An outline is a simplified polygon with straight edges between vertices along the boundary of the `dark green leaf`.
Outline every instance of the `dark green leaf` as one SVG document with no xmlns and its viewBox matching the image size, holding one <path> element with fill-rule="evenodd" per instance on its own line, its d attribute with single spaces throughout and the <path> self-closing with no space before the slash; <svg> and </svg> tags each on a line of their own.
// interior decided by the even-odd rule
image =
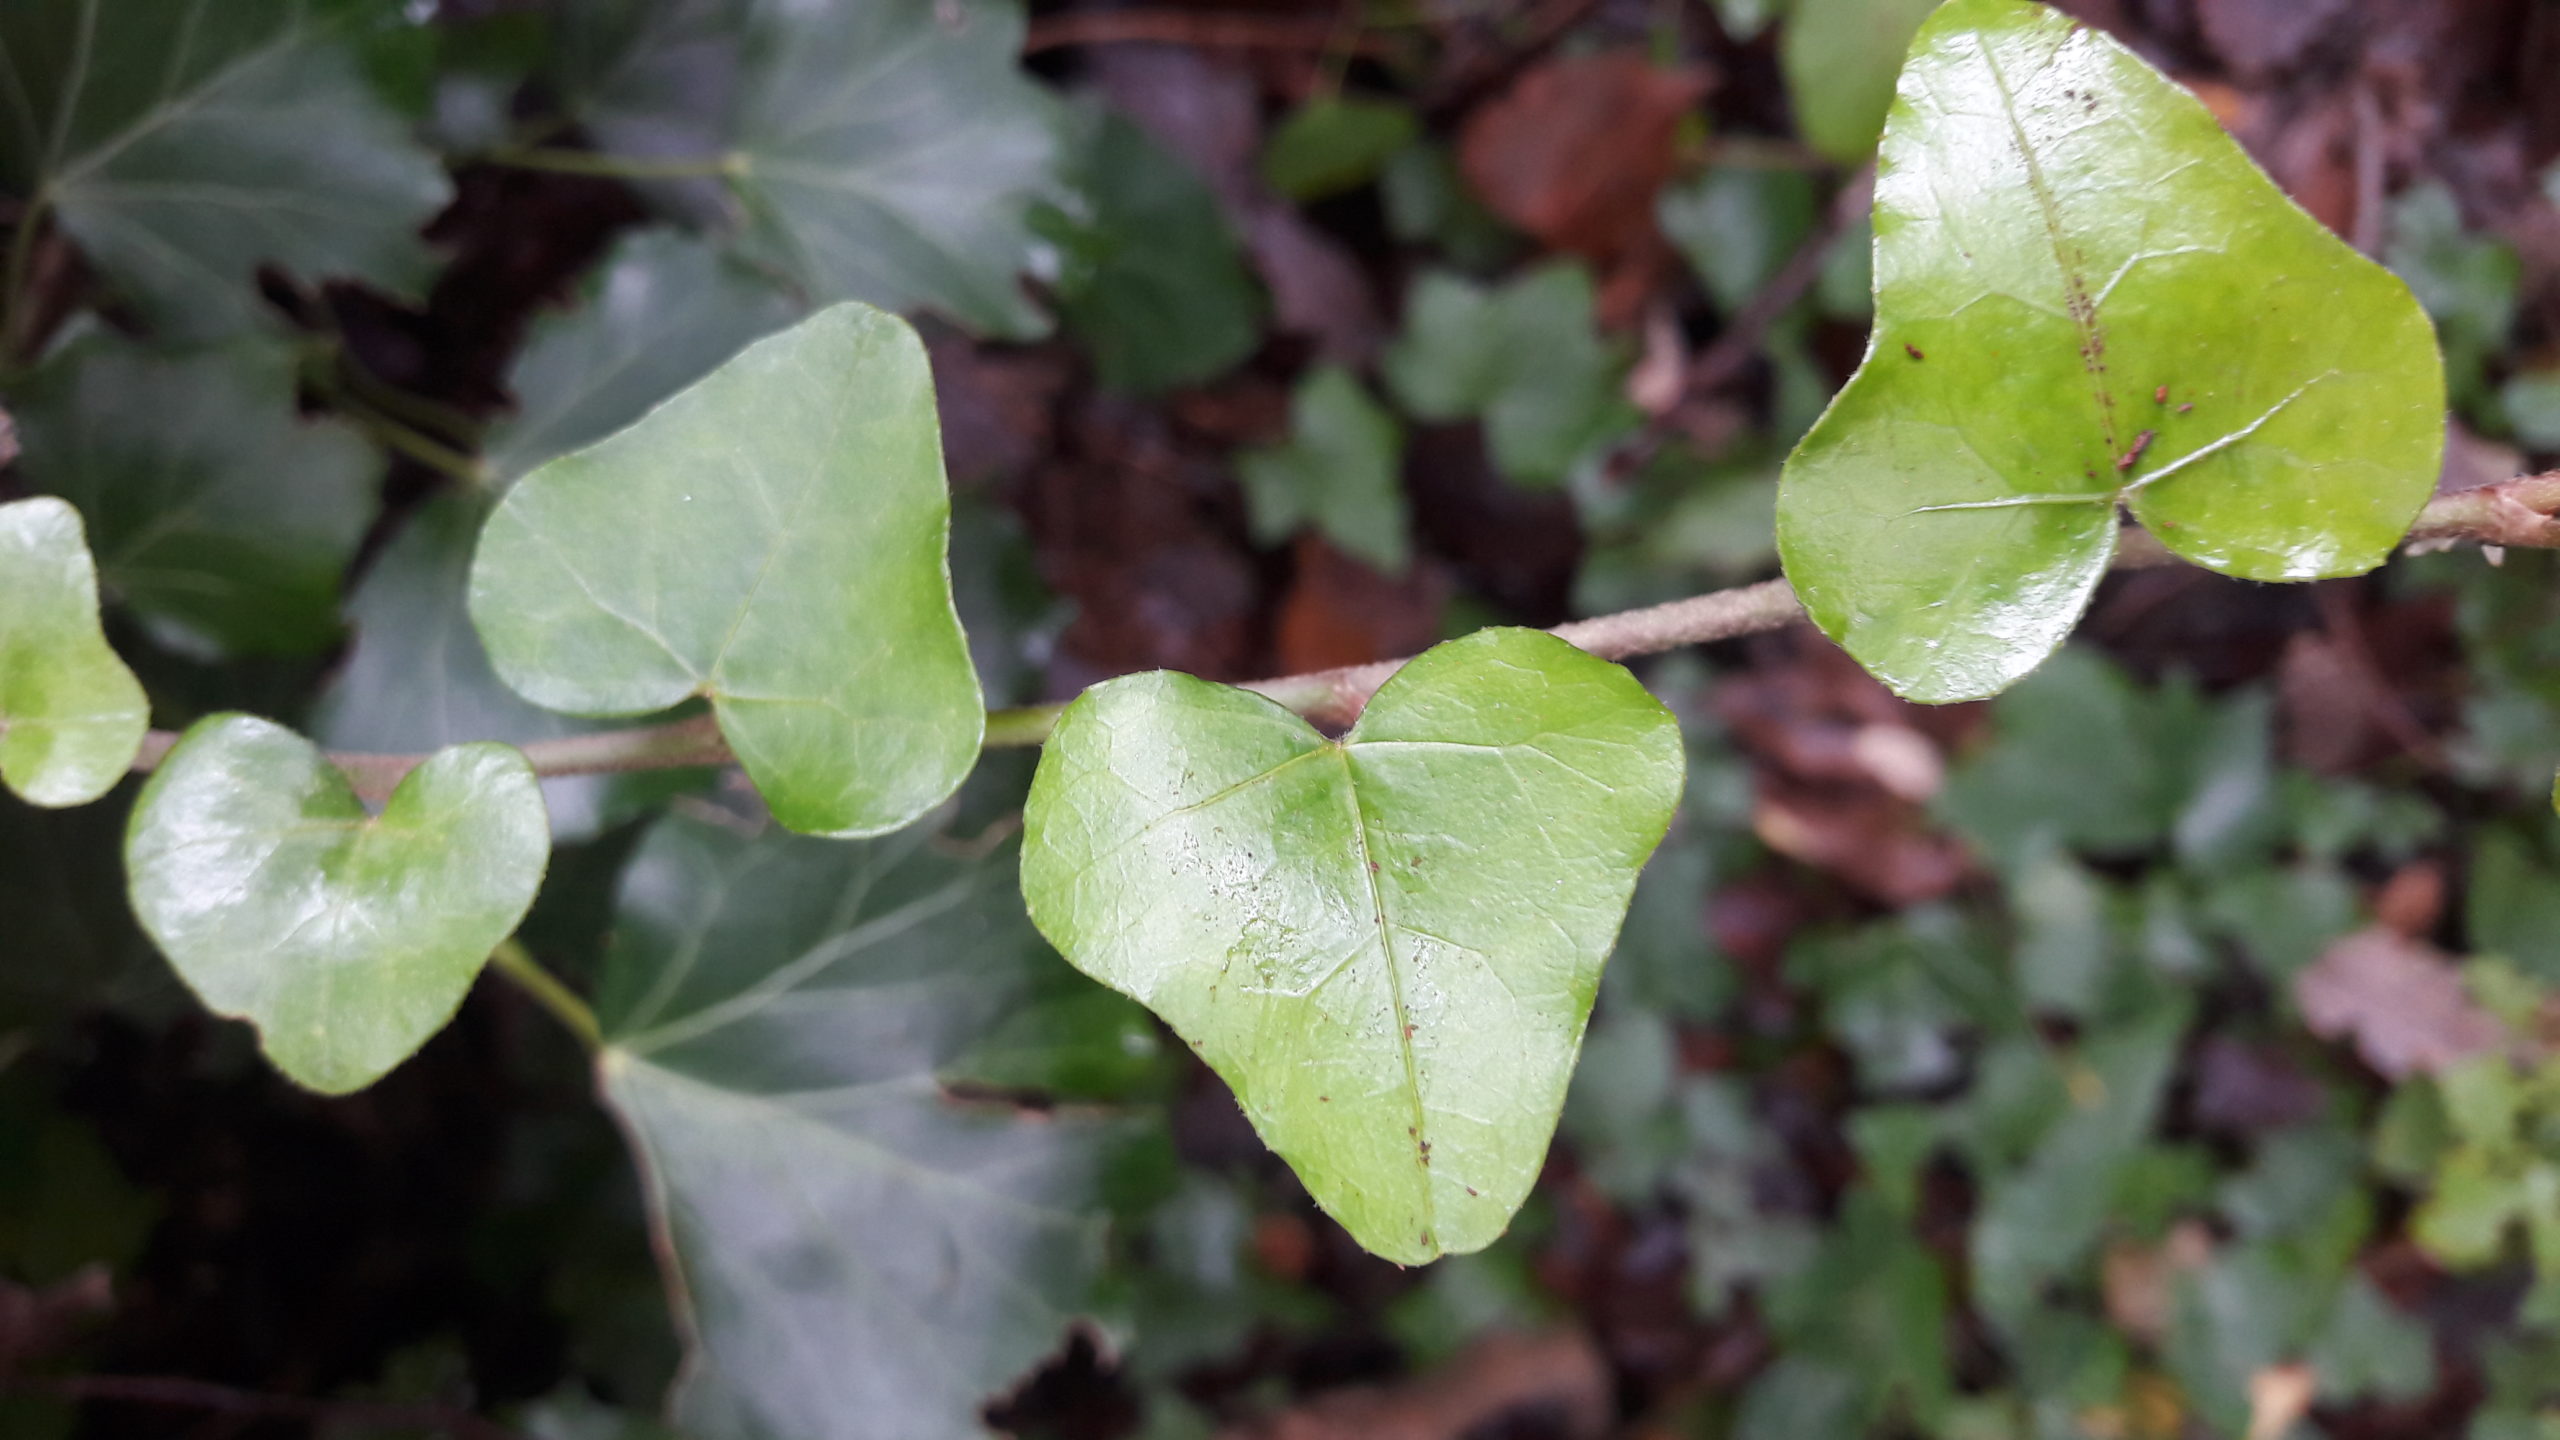
<svg viewBox="0 0 2560 1440">
<path fill-rule="evenodd" d="M 1390 678 L 1340 743 L 1262 697 L 1163 671 L 1104 683 L 1072 703 L 1045 749 L 1026 813 L 1024 892 L 1035 920 L 1076 966 L 1150 1006 L 1219 1070 L 1264 1138 L 1363 1246 L 1408 1264 L 1489 1244 L 1525 1197 L 1543 1159 L 1604 959 L 1643 861 L 1660 840 L 1678 798 L 1683 756 L 1676 721 L 1624 671 L 1539 632 L 1496 628 L 1434 648 Z"/>
<path fill-rule="evenodd" d="M 1116 112 L 1085 115 L 1075 168 L 1079 204 L 1073 216 L 1059 215 L 1064 264 L 1054 286 L 1062 319 L 1091 351 L 1104 386 L 1147 394 L 1216 377 L 1249 356 L 1260 341 L 1261 297 L 1213 192 L 1189 167 Z"/>
<path fill-rule="evenodd" d="M 975 763 L 984 721 L 982 699 L 953 604 L 945 556 L 950 520 L 930 375 L 921 343 L 902 321 L 851 302 L 755 344 L 626 431 L 541 467 L 512 490 L 487 525 L 474 568 L 470 612 L 500 677 L 535 704 L 582 715 L 643 715 L 700 694 L 711 701 L 723 734 L 780 821 L 797 830 L 846 837 L 902 827 L 950 794 Z"/>
<path fill-rule="evenodd" d="M 802 308 L 762 275 L 723 257 L 707 243 L 672 230 L 647 230 L 625 239 L 603 265 L 584 302 L 568 313 L 538 321 L 508 376 L 516 412 L 489 432 L 483 455 L 499 483 L 511 482 L 547 460 L 606 438 L 729 359 L 743 346 L 790 323 Z"/>
<path fill-rule="evenodd" d="M 1291 114 L 1273 131 L 1260 160 L 1263 176 L 1273 189 L 1292 200 L 1310 201 L 1358 187 L 1376 176 L 1389 159 L 1416 137 L 1419 127 L 1413 112 L 1402 104 L 1331 94 L 1313 101 Z"/>
<path fill-rule="evenodd" d="M 77 511 L 58 499 L 37 498 L 0 506 L 0 780 L 29 803 L 55 807 L 86 804 L 100 798 L 122 778 L 138 752 L 149 721 L 149 706 L 140 684 L 107 643 L 99 625 L 96 576 Z"/>
<path fill-rule="evenodd" d="M 654 828 L 627 872 L 597 1008 L 608 1042 L 601 1068 L 605 1095 L 632 1134 L 692 1342 L 692 1358 L 672 1405 L 674 1422 L 697 1440 L 951 1440 L 982 1435 L 979 1405 L 1047 1354 L 1090 1299 L 1102 1258 L 1101 1186 L 1118 1125 L 1068 1113 L 1041 1116 L 952 1098 L 943 1087 L 953 1068 L 1028 1000 L 1078 982 L 1043 949 L 1015 901 L 1010 851 L 964 857 L 924 829 L 854 845 L 672 818 Z"/>
<path fill-rule="evenodd" d="M 2358 573 L 2386 558 L 2434 487 L 2443 439 L 2443 378 L 2424 316 L 2402 286 L 2292 205 L 2198 103 L 2100 31 L 2023 0 L 1951 0 L 1922 28 L 1884 144 L 1877 193 L 1877 327 L 1866 362 L 1791 458 L 1779 505 L 1780 548 L 1796 590 L 1821 628 L 1906 698 L 1940 702 L 1994 694 L 2044 660 L 2074 624 L 2114 551 L 2120 503 L 2181 557 L 2245 579 L 2289 580 Z"/>
<path fill-rule="evenodd" d="M 737 88 L 738 106 L 730 142 L 738 165 L 731 182 L 746 217 L 744 252 L 796 280 L 815 303 L 858 298 L 890 309 L 930 306 L 976 328 L 1015 339 L 1037 336 L 1047 323 L 1016 282 L 1031 248 L 1027 214 L 1036 196 L 1053 187 L 1057 145 L 1053 101 L 1018 68 L 1024 21 L 1013 0 L 873 0 L 851 5 L 813 5 L 791 0 L 753 0 Z"/>
<path fill-rule="evenodd" d="M 267 1056 L 292 1080 L 323 1093 L 342 1094 L 366 1087 L 416 1050 L 452 1016 L 492 950 L 514 930 L 538 890 L 549 854 L 549 830 L 535 776 L 520 753 L 499 744 L 462 745 L 438 752 L 403 779 L 378 816 L 369 816 L 345 777 L 309 742 L 267 721 L 233 713 L 201 720 L 173 748 L 136 803 L 125 851 L 133 904 L 146 929 L 209 1009 L 254 1023 Z"/>
<path fill-rule="evenodd" d="M 1254 536 L 1265 545 L 1283 542 L 1302 528 L 1318 529 L 1340 549 L 1390 574 L 1402 574 L 1411 559 L 1400 477 L 1404 434 L 1391 413 L 1375 402 L 1354 375 L 1335 365 L 1316 368 L 1299 384 L 1292 401 L 1293 434 L 1285 444 L 1239 455 L 1236 465 L 1250 505 Z"/>
<path fill-rule="evenodd" d="M 1915 33 L 1939 0 L 1794 0 L 1783 29 L 1780 57 L 1799 132 L 1808 143 L 1836 161 L 1853 165 L 1874 151 Z"/>
<path fill-rule="evenodd" d="M 12 399 L 24 448 L 20 469 L 32 488 L 62 496 L 80 508 L 109 594 L 142 615 L 161 637 L 195 653 L 296 654 L 323 648 L 335 637 L 338 580 L 374 512 L 378 460 L 373 449 L 342 424 L 297 417 L 295 360 L 282 344 L 254 339 L 181 355 L 161 355 L 100 335 L 54 356 Z"/>
<path fill-rule="evenodd" d="M 416 233 L 448 199 L 449 186 L 436 160 L 408 138 L 406 122 L 375 93 L 352 41 L 362 7 L 303 0 L 13 0 L 0 11 L 0 93 L 0 185 L 52 207 L 87 257 L 169 338 L 204 338 L 248 328 L 261 311 L 253 273 L 264 263 L 314 277 L 345 275 L 403 288 L 423 275 L 425 256 Z"/>
<path fill-rule="evenodd" d="M 1707 171 L 1684 185 L 1665 189 L 1656 205 L 1661 228 L 1703 282 L 1710 297 L 1728 316 L 1755 296 L 1811 231 L 1817 215 L 1811 177 L 1797 172 L 1725 167 Z"/>
</svg>

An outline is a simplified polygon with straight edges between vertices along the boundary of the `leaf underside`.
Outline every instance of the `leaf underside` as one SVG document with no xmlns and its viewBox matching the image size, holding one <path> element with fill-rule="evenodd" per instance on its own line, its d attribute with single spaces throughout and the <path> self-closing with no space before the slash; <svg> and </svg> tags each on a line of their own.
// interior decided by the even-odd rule
<svg viewBox="0 0 2560 1440">
<path fill-rule="evenodd" d="M 1787 573 L 1816 623 L 1900 694 L 1931 702 L 1991 695 L 2038 663 L 2073 626 L 2113 553 L 2119 504 L 2185 559 L 2244 579 L 2293 580 L 2359 573 L 2386 558 L 2433 487 L 2442 445 L 2443 382 L 2427 320 L 2398 280 L 2360 256 L 2288 201 L 2195 100 L 2102 33 L 2020 0 L 1951 0 L 1920 31 L 1885 132 L 1875 201 L 1877 322 L 1867 360 L 1787 464 L 1778 531 Z"/>
<path fill-rule="evenodd" d="M 1148 1005 L 1225 1077 L 1259 1132 L 1363 1246 L 1402 1264 L 1480 1248 L 1500 1234 L 1534 1181 L 1549 1142 L 1601 970 L 1641 866 L 1662 836 L 1679 793 L 1684 763 L 1675 721 L 1626 671 L 1537 631 L 1494 629 L 1442 645 L 1410 663 L 1379 691 L 1356 728 L 1337 743 L 1261 696 L 1163 671 L 1095 686 L 1069 707 L 1044 752 L 1025 816 L 1024 893 L 1034 920 L 1076 967 Z"/>
</svg>

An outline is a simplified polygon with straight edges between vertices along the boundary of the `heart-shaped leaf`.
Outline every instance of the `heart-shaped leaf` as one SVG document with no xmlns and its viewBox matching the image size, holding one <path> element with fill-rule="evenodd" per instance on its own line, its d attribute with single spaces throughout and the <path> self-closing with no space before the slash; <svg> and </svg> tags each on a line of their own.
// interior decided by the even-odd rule
<svg viewBox="0 0 2560 1440">
<path fill-rule="evenodd" d="M 492 950 L 516 928 L 540 885 L 549 857 L 549 829 L 535 775 L 521 753 L 497 743 L 456 746 L 436 753 L 403 778 L 378 816 L 369 816 L 346 778 L 315 746 L 281 726 L 247 715 L 222 714 L 198 722 L 169 753 L 137 801 L 124 852 L 133 906 L 147 931 L 208 1008 L 255 1024 L 267 1057 L 293 1081 L 327 1094 L 361 1090 L 408 1056 L 449 1020 Z"/>
<path fill-rule="evenodd" d="M 1259 1132 L 1363 1246 L 1402 1264 L 1480 1248 L 1499 1235 L 1533 1183 L 1548 1145 L 1599 978 L 1639 870 L 1664 833 L 1680 793 L 1685 759 L 1676 721 L 1624 670 L 1541 632 L 1496 628 L 1433 648 L 1390 678 L 1338 743 L 1262 696 L 1163 671 L 1096 685 L 1068 708 L 1044 751 L 1027 808 L 1022 887 L 1034 921 L 1077 967 L 1153 1008 L 1226 1079 Z"/>
<path fill-rule="evenodd" d="M 948 795 L 973 766 L 984 727 L 983 700 L 953 603 L 945 556 L 950 515 L 930 373 L 921 342 L 905 323 L 861 303 L 845 303 L 753 345 L 625 431 L 539 468 L 514 487 L 487 524 L 473 569 L 470 611 L 500 677 L 529 700 L 573 714 L 655 713 L 697 693 L 711 699 L 724 736 L 782 824 L 807 832 L 852 837 L 901 827 Z"/>
<path fill-rule="evenodd" d="M 433 155 L 409 139 L 405 120 L 378 97 L 354 40 L 363 25 L 390 23 L 382 8 L 314 0 L 8 0 L 0 15 L 0 155 L 0 187 L 53 206 L 87 257 L 169 337 L 201 338 L 246 329 L 263 313 L 253 275 L 266 262 L 312 276 L 348 275 L 396 286 L 425 276 L 428 258 L 416 232 L 447 201 L 451 187 Z"/>
<path fill-rule="evenodd" d="M 1907 698 L 1944 702 L 1991 695 L 2036 665 L 2071 629 L 2112 556 L 2121 503 L 2179 556 L 2244 579 L 2293 580 L 2363 572 L 2386 558 L 2428 496 L 2439 470 L 2445 390 L 2428 322 L 2403 285 L 2300 212 L 2248 159 L 2201 104 L 2099 31 L 2021 0 L 1951 0 L 1921 29 L 1885 131 L 1875 198 L 1876 326 L 1866 361 L 1788 462 L 1777 523 L 1785 570 L 1814 620 L 1880 678 Z"/>
<path fill-rule="evenodd" d="M 965 854 L 922 828 L 847 845 L 672 816 L 654 827 L 625 872 L 598 998 L 604 1093 L 640 1152 L 651 1211 L 692 1349 L 672 1417 L 699 1440 L 958 1440 L 984 1435 L 981 1404 L 1038 1362 L 1089 1303 L 1103 1262 L 1102 1182 L 1129 1127 L 1087 1109 L 1038 1115 L 945 1092 L 949 1081 L 1017 1084 L 1094 1067 L 1034 1021 L 1046 1001 L 1110 1001 L 1051 957 L 1022 917 L 1009 848 Z M 1090 1049 L 1118 1052 L 1131 1032 L 1085 1005 L 1074 1038 Z"/>
<path fill-rule="evenodd" d="M 138 753 L 150 716 L 142 687 L 104 639 L 98 616 L 96 576 L 77 511 L 59 499 L 37 498 L 0 506 L 0 779 L 29 803 L 55 807 L 85 804 L 102 796 L 122 778 Z"/>
</svg>

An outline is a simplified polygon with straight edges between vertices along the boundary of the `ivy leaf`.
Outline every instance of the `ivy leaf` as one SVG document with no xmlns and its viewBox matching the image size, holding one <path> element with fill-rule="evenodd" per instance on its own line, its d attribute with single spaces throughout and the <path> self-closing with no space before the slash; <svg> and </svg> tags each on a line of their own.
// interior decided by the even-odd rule
<svg viewBox="0 0 2560 1440">
<path fill-rule="evenodd" d="M 954 1440 L 981 1435 L 980 1403 L 1040 1360 L 1089 1301 L 1103 1261 L 1099 1192 L 1122 1127 L 1070 1111 L 1039 1117 L 945 1093 L 967 1053 L 1055 983 L 1085 988 L 1044 952 L 1010 893 L 1014 868 L 1008 852 L 969 857 L 921 831 L 845 846 L 672 816 L 652 829 L 626 872 L 597 1007 L 607 1042 L 600 1068 L 605 1096 L 632 1135 L 693 1354 L 672 1405 L 675 1424 L 702 1440 Z"/>
<path fill-rule="evenodd" d="M 1214 378 L 1250 355 L 1260 341 L 1261 301 L 1238 243 L 1207 184 L 1136 125 L 1113 112 L 1082 116 L 1087 134 L 1077 147 L 1079 214 L 1056 216 L 1063 262 L 1055 287 L 1063 321 L 1092 349 L 1100 379 L 1109 388 L 1148 393 Z"/>
<path fill-rule="evenodd" d="M 337 584 L 375 510 L 378 459 L 372 447 L 341 423 L 297 418 L 295 357 L 283 343 L 260 338 L 180 354 L 159 354 L 101 334 L 52 357 L 15 395 L 13 406 L 24 448 L 20 469 L 32 488 L 69 499 L 83 513 L 106 587 L 180 649 L 241 654 L 300 654 L 323 648 L 335 639 Z"/>
<path fill-rule="evenodd" d="M 2243 579 L 2294 580 L 2358 573 L 2386 558 L 2434 486 L 2442 444 L 2443 382 L 2425 317 L 2402 285 L 2295 208 L 2193 99 L 2102 33 L 2020 0 L 1951 0 L 1922 28 L 1885 136 L 1875 205 L 1877 328 L 1865 363 L 1788 462 L 1778 528 L 1786 571 L 1816 622 L 1907 699 L 1938 702 L 1991 695 L 2041 661 L 2074 624 L 2113 553 L 2120 502 L 2181 557 Z"/>
<path fill-rule="evenodd" d="M 36 498 L 0 506 L 0 779 L 28 803 L 51 807 L 83 805 L 101 797 L 123 777 L 138 752 L 149 722 L 149 705 L 140 684 L 107 643 L 99 624 L 95 571 L 76 510 L 58 499 Z"/>
<path fill-rule="evenodd" d="M 978 329 L 1009 338 L 1034 338 L 1046 329 L 1046 320 L 1016 284 L 1030 248 L 1029 208 L 1053 184 L 1057 147 L 1053 103 L 1018 67 L 1025 20 L 1011 0 L 875 0 L 859 5 L 812 5 L 786 0 L 759 0 L 747 31 L 735 119 L 733 188 L 748 217 L 744 253 L 793 277 L 816 302 L 860 298 L 893 310 L 928 305 Z"/>
<path fill-rule="evenodd" d="M 1348 371 L 1328 364 L 1310 373 L 1292 397 L 1293 434 L 1286 444 L 1246 453 L 1236 463 L 1250 506 L 1254 536 L 1265 545 L 1279 543 L 1310 523 L 1343 550 L 1390 574 L 1402 574 L 1409 562 L 1409 539 L 1399 480 L 1403 435 L 1393 416 L 1375 401 Z"/>
<path fill-rule="evenodd" d="M 1154 1009 L 1224 1077 L 1260 1133 L 1361 1245 L 1402 1264 L 1480 1248 L 1499 1235 L 1534 1181 L 1549 1142 L 1602 967 L 1641 865 L 1662 837 L 1680 794 L 1684 757 L 1676 721 L 1625 671 L 1540 632 L 1495 628 L 1433 648 L 1389 679 L 1339 743 L 1263 697 L 1165 671 L 1091 688 L 1068 708 L 1044 751 L 1027 806 L 1022 888 L 1034 920 L 1075 966 Z"/>
<path fill-rule="evenodd" d="M 11 0 L 0 17 L 0 112 L 0 184 L 36 205 L 49 204 L 87 257 L 169 338 L 204 339 L 248 328 L 262 311 L 253 275 L 262 263 L 313 276 L 354 276 L 397 288 L 423 275 L 426 257 L 416 232 L 446 203 L 451 187 L 436 159 L 409 139 L 406 121 L 376 94 L 350 41 L 360 7 L 317 0 Z"/>
<path fill-rule="evenodd" d="M 1541 267 L 1494 291 L 1444 273 L 1426 274 L 1412 290 L 1406 331 L 1384 357 L 1383 370 L 1392 390 L 1412 415 L 1435 422 L 1482 418 L 1494 462 L 1507 477 L 1527 485 L 1561 483 L 1581 458 L 1634 422 L 1637 415 L 1619 392 L 1624 360 L 1593 328 L 1594 291 L 1587 271 L 1568 262 Z"/>
<path fill-rule="evenodd" d="M 476 739 L 520 744 L 597 730 L 601 726 L 540 708 L 522 699 L 497 677 L 469 620 L 467 598 L 472 551 L 491 506 L 481 495 L 447 494 L 423 504 L 373 561 L 346 607 L 356 640 L 312 716 L 312 734 L 329 748 L 373 753 L 415 753 Z M 665 771 L 623 776 L 564 776 L 541 782 L 555 837 L 566 840 L 590 838 L 617 818 L 616 793 L 661 785 L 688 772 Z"/>
<path fill-rule="evenodd" d="M 197 722 L 171 750 L 136 802 L 125 850 L 132 902 L 146 930 L 209 1009 L 256 1025 L 265 1054 L 289 1079 L 324 1094 L 346 1094 L 369 1085 L 411 1054 L 450 1019 L 492 950 L 515 930 L 540 885 L 549 857 L 549 830 L 535 776 L 521 754 L 501 744 L 469 744 L 437 752 L 400 781 L 378 816 L 369 816 L 346 777 L 311 743 L 270 721 L 223 713 Z"/>
<path fill-rule="evenodd" d="M 674 229 L 652 229 L 626 239 L 602 266 L 582 306 L 538 322 L 508 377 L 516 412 L 489 434 L 482 457 L 498 481 L 510 482 L 548 460 L 602 439 L 641 418 L 652 407 L 714 369 L 748 343 L 784 327 L 802 311 L 794 300 L 757 272 L 723 257 L 712 245 Z"/>
<path fill-rule="evenodd" d="M 1386 101 L 1334 95 L 1316 100 L 1294 112 L 1275 129 L 1260 159 L 1263 176 L 1272 189 L 1288 199 L 1305 202 L 1354 189 L 1376 177 L 1389 158 L 1414 140 L 1420 127 L 1409 107 Z"/>
<path fill-rule="evenodd" d="M 710 698 L 724 736 L 781 822 L 794 829 L 845 837 L 901 827 L 948 796 L 975 763 L 985 715 L 954 603 L 945 558 L 950 515 L 930 373 L 921 342 L 903 321 L 851 302 L 756 343 L 628 430 L 535 470 L 512 490 L 488 522 L 474 566 L 470 612 L 500 677 L 535 704 L 580 715 L 630 715 L 660 711 L 696 694 Z"/>
</svg>

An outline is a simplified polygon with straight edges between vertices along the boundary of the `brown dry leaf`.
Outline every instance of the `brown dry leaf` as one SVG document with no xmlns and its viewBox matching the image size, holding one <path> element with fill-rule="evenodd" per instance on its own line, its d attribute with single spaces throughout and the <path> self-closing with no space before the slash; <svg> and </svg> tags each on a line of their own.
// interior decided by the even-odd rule
<svg viewBox="0 0 2560 1440">
<path fill-rule="evenodd" d="M 2497 1020 L 2472 1002 L 2447 955 L 2386 927 L 2373 926 L 2337 940 L 2316 962 L 2293 977 L 2294 996 L 2311 1031 L 2328 1039 L 2352 1039 L 2360 1055 L 2376 1071 L 2394 1080 L 2418 1073 L 2435 1074 L 2464 1059 L 2499 1049 L 2506 1037 Z"/>
<path fill-rule="evenodd" d="M 1913 807 L 1882 792 L 1819 791 L 1764 779 L 1753 813 L 1754 834 L 1774 851 L 1821 870 L 1878 902 L 1900 908 L 1944 897 L 1961 885 L 1969 870 L 1962 847 L 1947 836 L 1929 830 Z"/>
<path fill-rule="evenodd" d="M 2123 1242 L 2108 1248 L 2102 1263 L 2102 1294 L 2107 1316 L 2116 1326 L 2149 1343 L 2156 1344 L 2167 1333 L 2176 1278 L 2202 1270 L 2212 1259 L 2214 1247 L 2211 1232 L 2200 1222 L 2191 1219 L 2179 1222 L 2158 1247 Z"/>
<path fill-rule="evenodd" d="M 1444 571 L 1426 560 L 1417 561 L 1402 578 L 1389 577 L 1344 554 L 1317 534 L 1300 535 L 1295 546 L 1296 574 L 1277 617 L 1275 644 L 1279 669 L 1286 673 L 1305 673 L 1419 653 L 1441 638 L 1441 613 L 1452 588 Z"/>
<path fill-rule="evenodd" d="M 1546 62 L 1525 72 L 1503 95 L 1473 112 L 1461 137 L 1461 164 L 1467 179 L 1491 209 L 1548 245 L 1610 266 L 1659 245 L 1653 200 L 1675 163 L 1678 125 L 1710 88 L 1705 73 L 1656 67 L 1637 51 L 1615 51 Z"/>
<path fill-rule="evenodd" d="M 2413 939 L 2420 939 L 2434 930 L 2443 913 L 2446 896 L 2446 879 L 2442 865 L 2428 859 L 2403 864 L 2387 881 L 2373 903 L 2377 923 Z"/>
<path fill-rule="evenodd" d="M 2206 1039 L 2196 1056 L 2193 1109 L 2198 1123 L 2208 1129 L 2244 1134 L 2279 1129 L 2317 1118 L 2327 1109 L 2327 1090 L 2276 1044 L 2252 1044 L 2222 1034 Z"/>
<path fill-rule="evenodd" d="M 1478 1341 L 1443 1368 L 1399 1385 L 1353 1387 L 1330 1392 L 1275 1416 L 1221 1432 L 1221 1440 L 1461 1440 L 1465 1436 L 1499 1433 L 1507 1418 L 1535 1413 L 1539 1434 L 1569 1440 L 1596 1440 L 1606 1432 L 1614 1407 L 1613 1382 L 1602 1356 L 1589 1339 L 1575 1332 L 1528 1336 L 1496 1333 Z"/>
<path fill-rule="evenodd" d="M 2196 18 L 2205 40 L 2235 74 L 2260 80 L 2293 66 L 2349 10 L 2353 0 L 2195 0 Z"/>
<path fill-rule="evenodd" d="M 1384 325 L 1364 272 L 1349 250 L 1308 223 L 1295 209 L 1272 200 L 1255 204 L 1244 226 L 1247 247 L 1272 297 L 1275 329 L 1313 339 L 1322 358 L 1355 368 L 1364 367 L 1376 354 L 1384 338 Z"/>
</svg>

